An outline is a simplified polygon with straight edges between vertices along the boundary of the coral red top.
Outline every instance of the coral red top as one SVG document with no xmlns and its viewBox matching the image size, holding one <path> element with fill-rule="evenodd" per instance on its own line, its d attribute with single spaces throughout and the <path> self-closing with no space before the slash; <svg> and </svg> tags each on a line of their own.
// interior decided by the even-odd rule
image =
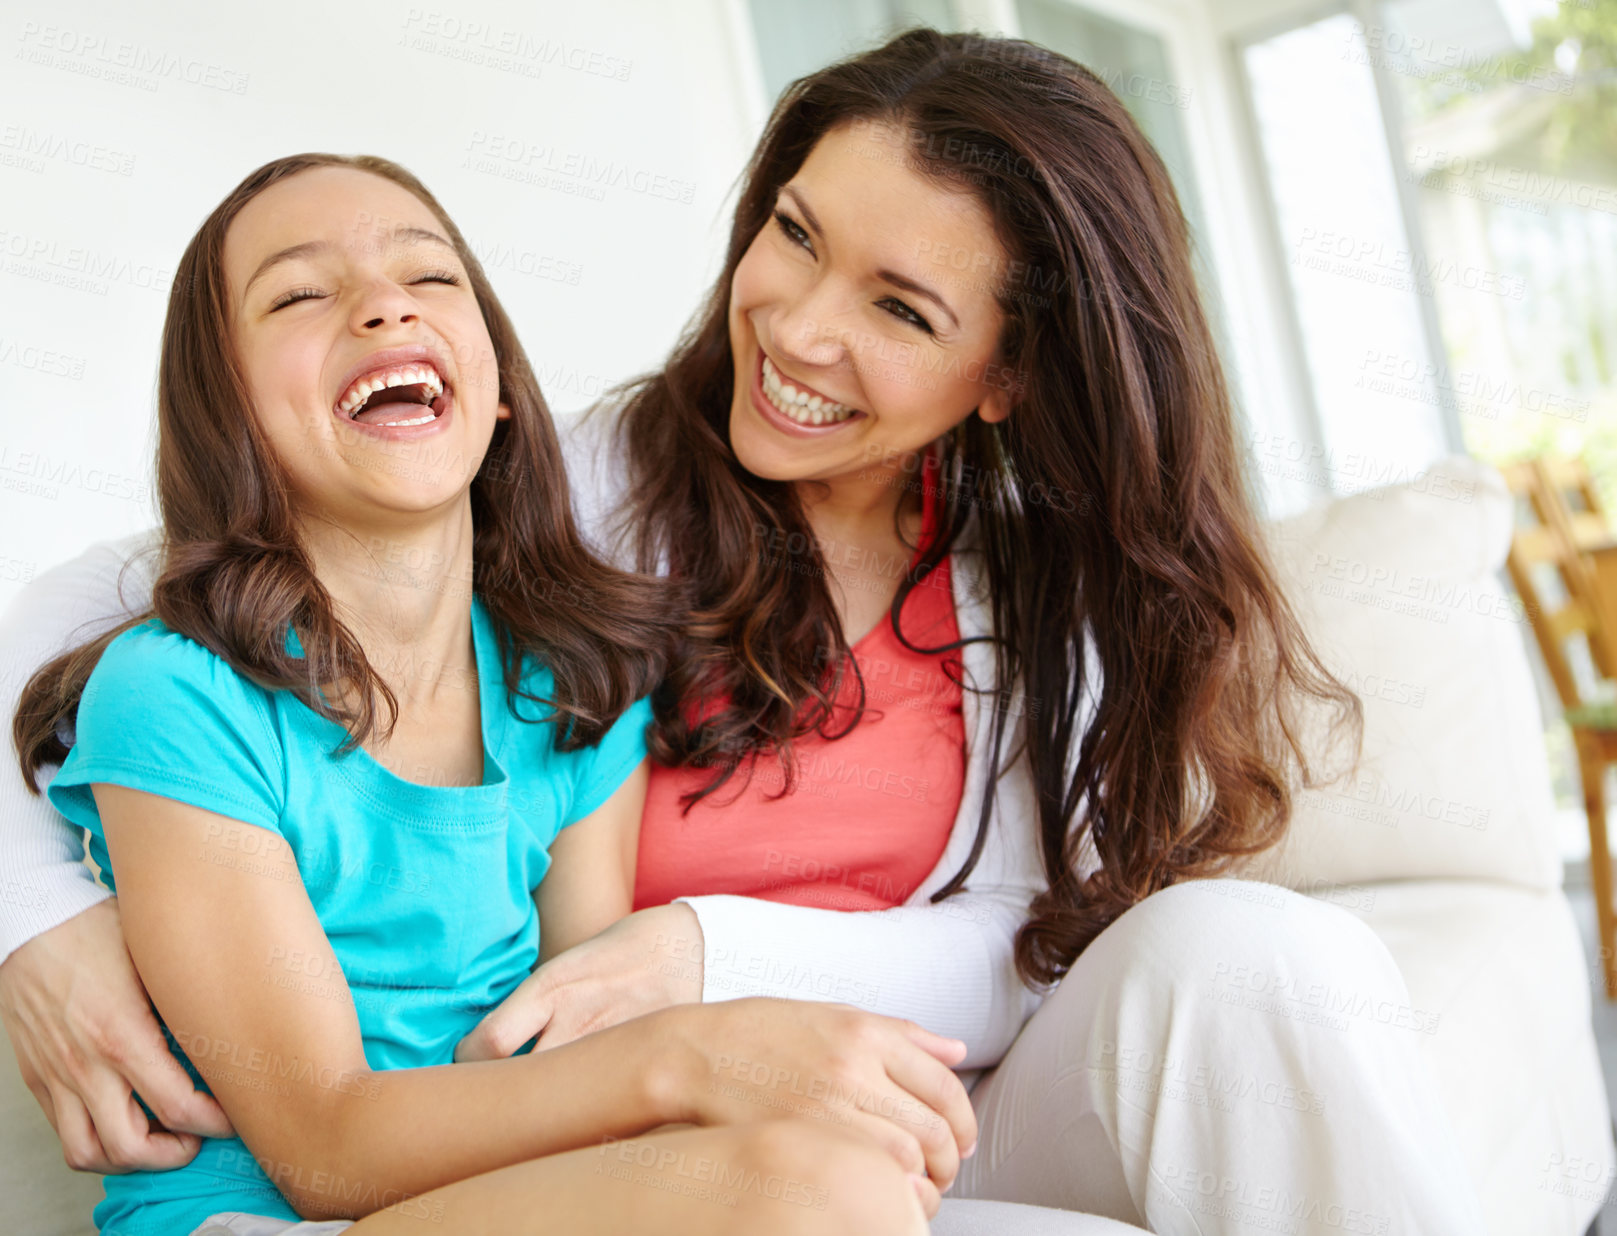
<svg viewBox="0 0 1617 1236">
<path fill-rule="evenodd" d="M 800 905 L 845 910 L 885 909 L 903 903 L 939 861 L 957 817 L 965 774 L 965 737 L 957 652 L 915 653 L 899 642 L 887 615 L 851 649 L 864 681 L 866 709 L 861 721 L 843 737 L 829 741 L 817 733 L 796 740 L 797 774 L 792 792 L 780 796 L 784 775 L 778 755 L 757 758 L 744 789 L 745 764 L 725 786 L 682 812 L 680 797 L 707 784 L 712 770 L 653 766 L 641 825 L 634 906 L 638 909 L 702 894 L 735 894 Z M 909 595 L 900 616 L 909 641 L 927 649 L 959 640 L 947 556 Z M 937 499 L 930 459 L 924 491 L 920 555 L 936 534 Z M 849 673 L 830 730 L 839 730 L 858 695 Z"/>
</svg>

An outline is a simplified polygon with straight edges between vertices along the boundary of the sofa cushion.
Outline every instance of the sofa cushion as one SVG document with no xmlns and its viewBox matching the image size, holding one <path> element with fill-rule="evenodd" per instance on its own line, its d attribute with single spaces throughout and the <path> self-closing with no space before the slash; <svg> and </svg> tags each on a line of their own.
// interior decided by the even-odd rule
<svg viewBox="0 0 1617 1236">
<path fill-rule="evenodd" d="M 1586 963 L 1570 904 L 1563 893 L 1483 881 L 1436 880 L 1399 882 L 1327 891 L 1323 895 L 1367 923 L 1387 946 L 1405 977 L 1413 1008 L 1425 1016 L 1410 1018 L 1440 1097 L 1482 1201 L 1491 1236 L 1581 1236 L 1617 1180 L 1610 1111 L 1590 1022 L 1590 990 L 1599 973 Z"/>
<path fill-rule="evenodd" d="M 1513 501 L 1498 470 L 1465 456 L 1436 463 L 1420 480 L 1338 498 L 1266 528 L 1283 585 L 1322 660 L 1360 696 L 1364 712 L 1363 759 L 1356 772 L 1322 788 L 1299 791 L 1287 839 L 1243 870 L 1294 889 L 1399 878 L 1476 877 L 1544 889 L 1560 887 L 1561 871 L 1542 719 L 1527 653 L 1531 629 L 1502 569 L 1513 527 Z"/>
</svg>

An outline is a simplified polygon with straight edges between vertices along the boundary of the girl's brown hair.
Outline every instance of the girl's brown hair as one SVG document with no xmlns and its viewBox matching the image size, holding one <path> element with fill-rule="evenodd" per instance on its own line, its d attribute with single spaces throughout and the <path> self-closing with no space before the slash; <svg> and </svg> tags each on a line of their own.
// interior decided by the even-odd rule
<svg viewBox="0 0 1617 1236">
<path fill-rule="evenodd" d="M 843 674 L 857 674 L 826 587 L 815 539 L 792 487 L 748 474 L 728 446 L 734 376 L 726 316 L 732 277 L 784 185 L 828 131 L 862 120 L 899 127 L 919 172 L 975 195 L 990 213 L 1016 278 L 999 281 L 1006 322 L 998 356 L 1020 392 L 1010 419 L 992 426 L 973 414 L 944 440 L 944 531 L 891 605 L 894 631 L 906 597 L 975 516 L 990 589 L 999 690 L 992 698 L 994 766 L 1026 748 L 1047 887 L 1016 941 L 1018 967 L 1029 983 L 1053 983 L 1106 925 L 1147 895 L 1178 880 L 1215 874 L 1280 840 L 1292 812 L 1291 761 L 1315 785 L 1299 708 L 1311 696 L 1358 747 L 1360 702 L 1313 653 L 1265 555 L 1224 379 L 1195 285 L 1186 222 L 1162 162 L 1115 95 L 1088 69 L 1031 43 L 918 29 L 796 82 L 783 93 L 744 177 L 724 266 L 707 304 L 662 371 L 636 385 L 619 426 L 630 470 L 628 519 L 642 568 L 667 563 L 687 611 L 681 646 L 657 709 L 654 755 L 714 770 L 708 794 L 766 749 L 790 759 L 795 736 L 846 734 L 845 713 L 833 706 Z M 988 785 L 970 860 L 934 900 L 960 890 L 980 855 L 995 788 Z M 806 544 L 811 561 L 787 565 L 758 552 L 760 544 Z M 1085 676 L 1085 629 L 1099 658 L 1100 682 Z M 1081 880 L 1079 854 L 1092 843 L 1101 867 Z M 1080 700 L 1098 688 L 1098 711 L 1082 729 Z"/>
<path fill-rule="evenodd" d="M 348 727 L 347 753 L 379 727 L 378 700 L 387 702 L 389 731 L 397 716 L 397 700 L 352 633 L 339 619 L 298 540 L 285 472 L 259 425 L 227 331 L 231 313 L 222 255 L 228 227 L 244 206 L 266 188 L 310 168 L 345 167 L 376 175 L 408 190 L 434 214 L 464 265 L 493 344 L 501 400 L 509 406 L 471 483 L 474 575 L 470 583 L 493 619 L 514 711 L 525 652 L 536 655 L 553 674 L 552 707 L 562 749 L 592 745 L 628 705 L 651 690 L 661 675 L 670 626 L 659 583 L 609 568 L 586 548 L 575 526 L 557 434 L 524 351 L 482 268 L 442 206 L 408 170 L 381 157 L 308 153 L 275 160 L 248 175 L 205 220 L 178 264 L 167 308 L 158 381 L 157 489 L 162 517 L 162 561 L 149 610 L 45 665 L 23 690 L 12 730 L 26 781 L 37 794 L 35 772 L 68 752 L 59 731 L 73 719 L 86 682 L 109 641 L 151 615 L 220 656 L 238 672 L 263 687 L 290 690 L 308 706 Z M 283 639 L 290 624 L 305 655 L 290 656 Z"/>
</svg>

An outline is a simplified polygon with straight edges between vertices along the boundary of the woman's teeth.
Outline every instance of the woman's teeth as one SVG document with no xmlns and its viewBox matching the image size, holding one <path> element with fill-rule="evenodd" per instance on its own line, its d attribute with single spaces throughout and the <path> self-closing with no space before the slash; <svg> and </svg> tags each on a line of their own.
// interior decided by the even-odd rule
<svg viewBox="0 0 1617 1236">
<path fill-rule="evenodd" d="M 443 382 L 431 365 L 410 365 L 369 374 L 354 383 L 336 404 L 339 415 L 350 417 L 376 392 L 387 388 L 417 385 L 424 385 L 429 393 L 429 402 L 443 393 Z M 420 424 L 435 418 L 430 414 L 424 417 L 387 423 L 397 425 Z"/>
<path fill-rule="evenodd" d="M 762 384 L 765 395 L 774 407 L 789 419 L 804 425 L 817 425 L 839 423 L 853 415 L 853 409 L 804 390 L 784 378 L 765 354 L 762 363 Z"/>
</svg>

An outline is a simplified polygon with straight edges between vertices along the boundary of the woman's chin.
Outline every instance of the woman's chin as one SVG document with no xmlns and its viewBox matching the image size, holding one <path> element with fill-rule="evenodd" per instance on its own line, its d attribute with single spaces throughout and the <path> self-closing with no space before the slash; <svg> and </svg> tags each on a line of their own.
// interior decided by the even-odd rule
<svg viewBox="0 0 1617 1236">
<path fill-rule="evenodd" d="M 805 479 L 810 473 L 803 460 L 801 449 L 759 423 L 755 412 L 738 399 L 731 412 L 729 432 L 731 449 L 740 465 L 749 473 L 764 480 L 787 482 Z"/>
</svg>

